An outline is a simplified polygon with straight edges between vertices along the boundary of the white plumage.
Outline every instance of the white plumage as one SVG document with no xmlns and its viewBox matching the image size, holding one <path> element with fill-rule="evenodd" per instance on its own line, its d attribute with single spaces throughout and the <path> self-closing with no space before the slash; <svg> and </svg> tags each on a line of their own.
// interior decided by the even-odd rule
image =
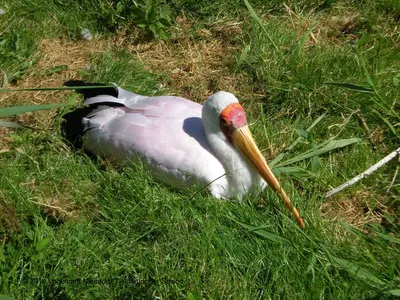
<svg viewBox="0 0 400 300">
<path fill-rule="evenodd" d="M 90 105 L 105 103 L 118 103 L 124 105 L 120 107 L 99 106 L 83 119 L 85 133 L 83 141 L 84 148 L 94 154 L 121 160 L 130 159 L 134 162 L 138 159 L 143 159 L 154 177 L 158 180 L 179 188 L 191 187 L 195 185 L 205 186 L 210 183 L 209 187 L 213 195 L 218 198 L 242 197 L 245 193 L 263 189 L 266 185 L 258 173 L 245 161 L 228 141 L 219 127 L 218 120 L 219 114 L 227 105 L 239 102 L 232 94 L 225 92 L 219 92 L 213 95 L 205 102 L 203 108 L 201 105 L 183 98 L 170 96 L 147 97 L 131 93 L 118 87 L 118 98 L 107 95 L 100 95 L 86 100 L 85 104 Z"/>
<path fill-rule="evenodd" d="M 247 193 L 257 193 L 269 185 L 281 195 L 286 205 L 295 215 L 300 226 L 304 227 L 304 223 L 269 168 L 255 143 L 247 126 L 246 115 L 234 94 L 222 91 L 212 95 L 201 105 L 180 97 L 170 96 L 147 97 L 129 92 L 119 87 L 104 89 L 100 88 L 93 91 L 76 87 L 77 92 L 84 94 L 86 103 L 91 109 L 80 120 L 83 133 L 82 143 L 84 149 L 96 155 L 118 160 L 143 161 L 155 179 L 179 188 L 186 188 L 194 186 L 207 186 L 215 197 L 220 198 L 242 197 Z M 91 85 L 80 81 L 72 81 L 65 84 L 82 86 Z"/>
</svg>

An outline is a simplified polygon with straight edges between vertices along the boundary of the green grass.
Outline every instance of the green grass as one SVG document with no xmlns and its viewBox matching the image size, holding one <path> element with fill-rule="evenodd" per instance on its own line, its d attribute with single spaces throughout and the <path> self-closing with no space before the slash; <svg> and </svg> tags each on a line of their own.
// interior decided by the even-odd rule
<svg viewBox="0 0 400 300">
<path fill-rule="evenodd" d="M 189 202 L 190 194 L 173 192 L 166 187 L 152 182 L 141 167 L 116 169 L 111 166 L 100 166 L 85 156 L 71 153 L 56 135 L 40 136 L 28 135 L 20 141 L 24 154 L 14 151 L 8 153 L 2 158 L 14 162 L 2 168 L 3 172 L 15 175 L 11 177 L 1 176 L 3 204 L 13 210 L 3 221 L 15 218 L 18 223 L 9 233 L 9 240 L 2 251 L 3 262 L 2 277 L 3 292 L 21 298 L 48 297 L 125 297 L 129 295 L 181 297 L 190 294 L 215 298 L 227 296 L 253 298 L 261 293 L 282 297 L 292 296 L 341 298 L 347 295 L 381 296 L 384 290 L 395 288 L 396 266 L 389 267 L 382 262 L 398 258 L 398 246 L 376 236 L 375 241 L 361 233 L 350 235 L 339 241 L 331 234 L 331 225 L 318 213 L 319 203 L 312 199 L 298 203 L 309 227 L 303 234 L 283 210 L 280 202 L 267 191 L 262 195 L 266 202 L 261 208 L 255 199 L 247 199 L 242 203 L 222 202 L 205 195 L 196 197 Z M 73 206 L 72 215 L 61 220 L 45 214 L 42 206 L 34 203 L 44 198 L 61 199 Z M 50 280 L 78 279 L 115 279 L 114 285 L 88 284 L 49 284 Z M 231 219 L 263 228 L 251 233 Z M 133 282 L 142 280 L 141 284 L 127 284 L 126 278 Z M 296 191 L 292 191 L 292 198 L 299 199 Z M 33 185 L 26 184 L 35 179 Z"/>
<path fill-rule="evenodd" d="M 343 34 L 307 47 L 307 28 L 293 29 L 279 1 L 250 1 L 264 28 L 251 17 L 244 2 L 172 1 L 170 16 L 180 15 L 183 8 L 188 18 L 199 26 L 220 20 L 242 21 L 243 34 L 234 43 L 243 43 L 232 59 L 230 70 L 243 75 L 243 86 L 261 96 L 245 95 L 240 99 L 246 107 L 251 129 L 262 151 L 272 160 L 300 136 L 304 138 L 286 155 L 285 160 L 296 156 L 335 136 L 339 139 L 361 138 L 362 142 L 295 164 L 312 175 L 307 177 L 280 174 L 281 182 L 306 221 L 306 231 L 301 231 L 278 197 L 268 189 L 257 198 L 248 197 L 241 201 L 219 201 L 204 192 L 174 190 L 151 179 L 143 166 L 117 166 L 107 161 L 91 159 L 83 153 L 71 151 L 60 136 L 59 127 L 62 114 L 73 108 L 65 106 L 59 110 L 51 127 L 39 130 L 21 129 L 0 133 L 11 140 L 0 151 L 0 293 L 19 299 L 173 298 L 203 299 L 320 298 L 390 298 L 400 294 L 399 180 L 387 191 L 399 162 L 393 161 L 358 184 L 339 194 L 335 199 L 326 200 L 322 197 L 327 191 L 360 173 L 399 146 L 398 92 L 400 51 L 395 23 L 399 11 L 395 1 L 364 1 L 363 6 L 355 1 L 292 1 L 286 3 L 306 22 L 322 27 L 321 14 L 336 16 L 346 6 L 358 12 L 354 40 Z M 79 72 L 83 79 L 104 82 L 114 82 L 128 89 L 149 95 L 158 94 L 157 83 L 168 81 L 169 74 L 145 70 L 146 61 L 138 62 L 135 56 L 121 46 L 112 46 L 115 30 L 128 26 L 127 35 L 136 30 L 148 38 L 148 28 L 134 30 L 131 22 L 124 23 L 118 16 L 132 13 L 129 9 L 117 11 L 115 2 L 94 0 L 67 6 L 65 1 L 51 1 L 46 7 L 39 1 L 7 1 L 6 14 L 0 16 L 0 74 L 6 74 L 8 85 L 24 80 L 24 74 L 36 67 L 37 56 L 36 45 L 43 38 L 60 38 L 78 40 L 81 29 L 87 27 L 111 43 L 110 50 L 93 56 L 90 69 Z M 322 213 L 320 207 L 329 202 L 352 203 L 367 216 L 379 212 L 385 215 L 380 222 L 362 222 L 358 229 L 345 223 L 353 221 L 352 215 L 339 216 L 340 221 Z M 375 89 L 375 93 L 365 93 L 327 84 L 327 82 L 355 84 Z M 304 132 L 322 114 L 326 114 L 310 132 Z M 75 103 L 75 96 L 63 96 L 62 103 Z M 368 133 L 359 115 L 370 128 Z M 91 4 L 98 8 L 88 11 Z M 28 105 L 32 99 L 19 105 Z"/>
</svg>

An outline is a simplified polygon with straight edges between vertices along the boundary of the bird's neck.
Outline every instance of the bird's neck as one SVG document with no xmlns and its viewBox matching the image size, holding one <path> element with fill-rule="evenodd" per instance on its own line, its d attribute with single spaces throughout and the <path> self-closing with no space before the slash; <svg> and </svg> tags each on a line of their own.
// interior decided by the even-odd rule
<svg viewBox="0 0 400 300">
<path fill-rule="evenodd" d="M 262 189 L 266 186 L 265 182 L 257 172 L 252 165 L 248 163 L 230 143 L 226 139 L 222 132 L 217 130 L 214 131 L 210 130 L 206 131 L 206 136 L 215 156 L 222 164 L 225 170 L 228 187 L 225 187 L 225 192 L 223 196 L 227 198 L 232 198 L 236 196 L 242 198 L 247 193 L 253 193 Z"/>
</svg>

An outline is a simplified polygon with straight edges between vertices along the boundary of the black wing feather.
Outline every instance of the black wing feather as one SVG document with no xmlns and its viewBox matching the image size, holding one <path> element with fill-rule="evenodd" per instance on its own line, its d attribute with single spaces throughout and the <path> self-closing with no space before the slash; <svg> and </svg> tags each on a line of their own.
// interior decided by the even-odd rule
<svg viewBox="0 0 400 300">
<path fill-rule="evenodd" d="M 99 88 L 81 89 L 77 88 L 75 91 L 78 93 L 83 95 L 85 99 L 95 97 L 101 95 L 107 95 L 112 96 L 118 98 L 118 89 L 114 87 L 108 87 L 106 88 Z M 79 86 L 83 87 L 90 86 L 108 86 L 108 84 L 98 83 L 89 83 L 79 80 L 71 80 L 64 83 L 64 86 L 73 87 L 79 87 Z"/>
<path fill-rule="evenodd" d="M 76 149 L 82 148 L 82 137 L 84 134 L 84 128 L 82 123 L 82 119 L 92 112 L 92 110 L 96 108 L 100 105 L 105 106 L 117 107 L 124 105 L 117 103 L 107 102 L 103 102 L 86 107 L 75 109 L 75 110 L 65 114 L 62 117 L 61 130 L 62 134 L 72 147 Z M 106 88 L 75 89 L 75 93 L 76 92 L 83 95 L 85 100 L 89 98 L 95 97 L 101 95 L 107 95 L 118 98 L 118 89 L 113 87 L 108 87 Z M 107 86 L 107 84 L 97 83 L 89 83 L 79 80 L 71 80 L 64 83 L 64 86 L 73 87 L 100 86 Z"/>
</svg>

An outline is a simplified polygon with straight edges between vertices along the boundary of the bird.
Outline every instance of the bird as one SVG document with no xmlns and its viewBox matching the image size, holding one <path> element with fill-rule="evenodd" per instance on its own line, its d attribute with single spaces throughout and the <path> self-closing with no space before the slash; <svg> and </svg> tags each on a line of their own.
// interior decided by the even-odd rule
<svg viewBox="0 0 400 300">
<path fill-rule="evenodd" d="M 304 228 L 304 222 L 268 166 L 264 157 L 257 146 L 249 129 L 245 112 L 238 100 L 231 92 L 219 91 L 208 97 L 203 105 L 178 96 L 144 96 L 126 90 L 114 84 L 112 86 L 100 83 L 89 83 L 79 80 L 70 80 L 63 84 L 83 96 L 86 107 L 64 114 L 63 132 L 67 140 L 77 147 L 81 147 L 90 154 L 119 161 L 143 162 L 154 179 L 179 189 L 184 189 L 196 186 L 208 188 L 212 195 L 219 199 L 243 198 L 247 194 L 257 194 L 268 186 L 281 196 L 286 206 L 294 215 L 299 225 Z"/>
</svg>

